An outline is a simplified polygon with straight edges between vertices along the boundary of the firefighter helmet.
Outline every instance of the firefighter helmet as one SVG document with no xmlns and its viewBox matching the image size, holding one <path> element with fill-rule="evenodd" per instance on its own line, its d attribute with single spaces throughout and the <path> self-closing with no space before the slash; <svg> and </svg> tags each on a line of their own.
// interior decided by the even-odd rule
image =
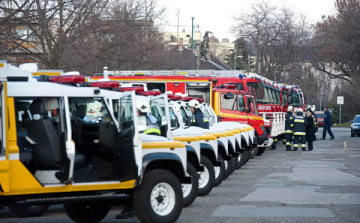
<svg viewBox="0 0 360 223">
<path fill-rule="evenodd" d="M 288 106 L 287 112 L 288 111 L 293 111 L 294 110 L 293 106 Z"/>
<path fill-rule="evenodd" d="M 189 104 L 188 104 L 190 107 L 199 108 L 201 107 L 201 105 L 198 101 L 194 99 L 194 100 L 189 101 Z"/>
<path fill-rule="evenodd" d="M 144 99 L 138 99 L 136 102 L 136 108 L 140 110 L 140 112 L 145 113 L 151 113 L 151 110 L 149 101 L 148 101 Z"/>
</svg>

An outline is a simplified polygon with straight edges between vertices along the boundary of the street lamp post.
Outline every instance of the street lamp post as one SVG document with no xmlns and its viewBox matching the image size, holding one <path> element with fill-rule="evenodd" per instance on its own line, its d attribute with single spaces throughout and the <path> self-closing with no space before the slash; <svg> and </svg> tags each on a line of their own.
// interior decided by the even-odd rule
<svg viewBox="0 0 360 223">
<path fill-rule="evenodd" d="M 193 26 L 194 18 L 193 16 L 192 18 L 192 29 L 191 44 L 191 70 L 195 69 L 194 68 L 193 62 L 193 58 L 194 54 L 193 56 L 194 47 L 193 32 L 194 24 Z"/>
</svg>

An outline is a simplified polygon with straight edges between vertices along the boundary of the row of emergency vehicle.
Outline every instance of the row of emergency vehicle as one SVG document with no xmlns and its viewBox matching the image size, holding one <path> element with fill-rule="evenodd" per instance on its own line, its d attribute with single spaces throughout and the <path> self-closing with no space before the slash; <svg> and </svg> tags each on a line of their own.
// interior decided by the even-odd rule
<svg viewBox="0 0 360 223">
<path fill-rule="evenodd" d="M 202 129 L 188 125 L 191 117 L 188 110 L 188 98 L 174 94 L 164 94 L 156 90 L 146 90 L 142 86 L 120 87 L 119 82 L 106 80 L 85 82 L 85 77 L 80 75 L 57 75 L 38 71 L 36 64 L 24 64 L 18 67 L 13 66 L 5 61 L 0 61 L 0 99 L 1 105 L 0 116 L 1 120 L 0 133 L 0 206 L 7 206 L 15 214 L 21 217 L 38 216 L 45 212 L 50 204 L 63 204 L 67 214 L 74 222 L 99 222 L 106 216 L 112 205 L 132 205 L 140 222 L 174 222 L 180 216 L 182 207 L 190 205 L 196 197 L 208 194 L 211 190 L 258 153 L 258 144 L 261 139 L 255 129 L 247 124 L 223 122 L 219 122 L 216 111 L 208 102 L 200 106 L 211 122 L 209 129 Z M 223 100 L 238 101 L 240 96 L 246 101 L 251 97 L 246 94 L 230 93 L 219 87 L 217 96 L 219 101 L 224 91 Z M 159 127 L 158 135 L 146 135 L 148 128 L 146 117 L 138 115 L 140 111 L 152 116 Z"/>
<path fill-rule="evenodd" d="M 249 124 L 254 127 L 259 144 L 259 154 L 263 153 L 266 147 L 272 145 L 273 140 L 281 137 L 284 133 L 284 124 L 287 107 L 290 105 L 296 108 L 301 108 L 304 112 L 306 107 L 305 95 L 298 86 L 281 84 L 277 84 L 274 82 L 254 73 L 244 74 L 237 71 L 189 70 L 183 71 L 179 70 L 173 71 L 109 71 L 105 68 L 102 76 L 89 77 L 89 79 L 94 80 L 105 78 L 112 80 L 118 81 L 125 86 L 142 86 L 146 90 L 159 90 L 163 93 L 167 92 L 180 93 L 189 97 L 200 98 L 213 107 L 216 113 L 217 117 L 220 121 L 232 121 Z"/>
</svg>

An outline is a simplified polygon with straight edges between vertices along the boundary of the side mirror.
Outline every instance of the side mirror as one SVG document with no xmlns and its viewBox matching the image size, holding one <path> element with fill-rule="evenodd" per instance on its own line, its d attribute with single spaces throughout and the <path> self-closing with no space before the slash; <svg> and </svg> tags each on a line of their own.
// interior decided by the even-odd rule
<svg viewBox="0 0 360 223">
<path fill-rule="evenodd" d="M 235 97 L 235 95 L 230 93 L 228 93 L 223 97 L 226 99 L 234 99 Z"/>
<path fill-rule="evenodd" d="M 142 132 L 146 130 L 147 129 L 146 118 L 145 116 L 138 116 L 138 128 L 139 132 Z"/>
<path fill-rule="evenodd" d="M 293 97 L 289 96 L 288 97 L 288 104 L 292 104 L 293 102 Z"/>
<path fill-rule="evenodd" d="M 353 124 L 353 120 L 350 120 L 350 123 Z"/>
</svg>

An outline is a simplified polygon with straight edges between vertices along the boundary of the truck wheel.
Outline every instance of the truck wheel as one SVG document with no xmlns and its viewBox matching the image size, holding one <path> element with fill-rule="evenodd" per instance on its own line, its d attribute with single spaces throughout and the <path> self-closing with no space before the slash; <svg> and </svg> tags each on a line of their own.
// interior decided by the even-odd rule
<svg viewBox="0 0 360 223">
<path fill-rule="evenodd" d="M 223 157 L 219 154 L 218 155 L 218 161 L 222 162 L 220 166 L 214 166 L 215 176 L 214 187 L 216 187 L 221 184 L 224 178 L 225 172 L 225 166 Z"/>
<path fill-rule="evenodd" d="M 238 157 L 235 158 L 236 162 L 235 164 L 235 168 L 236 170 L 241 168 L 241 160 L 243 159 L 242 156 L 244 156 L 244 153 L 240 153 Z"/>
<path fill-rule="evenodd" d="M 172 173 L 165 170 L 158 169 L 150 171 L 144 175 L 141 185 L 135 188 L 133 199 L 133 206 L 136 214 L 140 221 L 144 223 L 156 223 L 175 222 L 179 217 L 181 213 L 183 204 L 182 192 L 181 188 L 181 184 L 178 178 Z"/>
<path fill-rule="evenodd" d="M 18 217 L 23 217 L 21 218 L 30 217 L 35 217 L 43 215 L 48 209 L 49 207 L 49 205 L 32 205 L 30 206 L 9 206 L 9 210 L 15 215 Z"/>
<path fill-rule="evenodd" d="M 249 160 L 250 158 L 250 152 L 249 150 L 244 148 L 244 152 L 241 157 L 241 167 L 246 164 Z"/>
<path fill-rule="evenodd" d="M 183 200 L 183 207 L 186 207 L 192 204 L 196 198 L 198 191 L 198 185 L 199 187 L 198 178 L 199 178 L 196 170 L 192 164 L 188 162 L 187 163 L 187 173 L 192 177 L 192 181 L 191 184 L 182 184 Z"/>
<path fill-rule="evenodd" d="M 111 207 L 110 205 L 103 203 L 99 203 L 93 202 L 95 203 L 65 203 L 64 206 L 65 211 L 69 218 L 76 222 L 82 223 L 83 222 L 89 222 L 94 223 L 99 222 L 104 218 L 105 218 L 109 211 Z"/>
<path fill-rule="evenodd" d="M 228 178 L 233 171 L 234 167 L 233 166 L 233 162 L 231 157 L 231 160 L 225 160 L 225 173 L 224 180 Z"/>
<path fill-rule="evenodd" d="M 204 196 L 211 192 L 212 189 L 214 185 L 215 177 L 214 167 L 211 161 L 205 156 L 201 155 L 201 165 L 205 166 L 204 167 L 204 172 L 198 172 L 199 176 L 199 185 L 198 196 Z"/>
<path fill-rule="evenodd" d="M 254 146 L 252 146 L 251 154 L 250 159 L 253 159 L 257 154 L 258 150 L 258 146 L 256 145 Z"/>
<path fill-rule="evenodd" d="M 266 148 L 267 147 L 258 147 L 257 157 L 258 156 L 260 156 L 265 152 Z"/>
</svg>

